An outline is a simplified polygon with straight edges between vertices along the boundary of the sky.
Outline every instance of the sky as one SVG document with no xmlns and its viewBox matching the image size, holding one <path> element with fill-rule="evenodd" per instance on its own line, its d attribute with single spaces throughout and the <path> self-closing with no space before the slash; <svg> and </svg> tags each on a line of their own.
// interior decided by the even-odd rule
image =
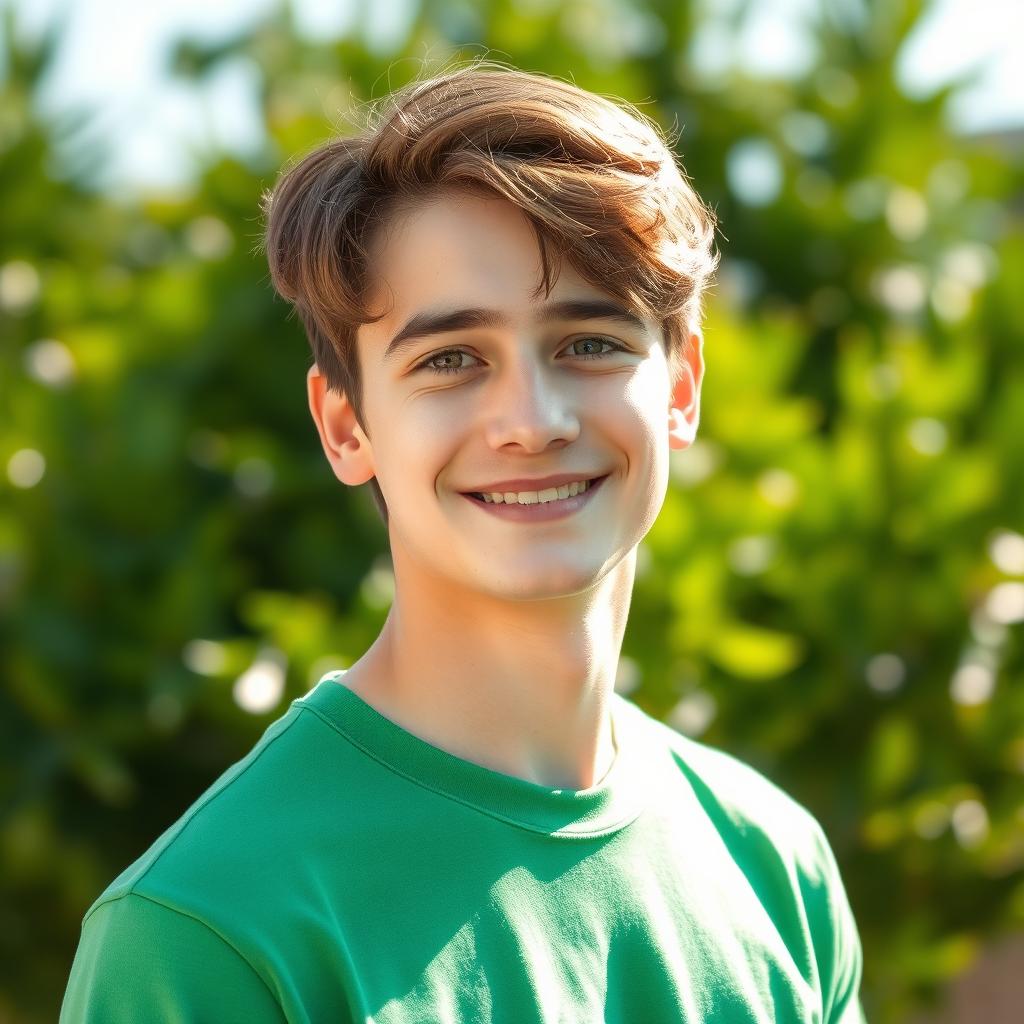
<svg viewBox="0 0 1024 1024">
<path fill-rule="evenodd" d="M 255 104 L 253 72 L 240 61 L 228 65 L 201 87 L 173 81 L 165 68 L 172 43 L 184 34 L 211 41 L 228 37 L 277 6 L 275 0 L 0 0 L 0 10 L 14 8 L 17 33 L 31 36 L 58 17 L 66 29 L 54 71 L 39 97 L 45 112 L 85 105 L 97 112 L 88 130 L 100 134 L 114 154 L 103 177 L 109 188 L 128 192 L 186 187 L 193 169 L 192 149 L 208 146 L 244 155 L 261 144 L 261 120 Z M 967 131 L 1024 126 L 1024 3 L 1019 0 L 936 0 L 903 50 L 897 69 L 900 86 L 911 95 L 924 96 L 973 67 L 981 72 L 974 84 L 956 96 L 948 111 L 954 128 Z M 797 75 L 813 60 L 813 49 L 800 27 L 800 18 L 817 0 L 758 0 L 740 35 L 724 28 L 720 18 L 745 0 L 703 0 L 709 12 L 694 44 L 692 60 L 711 75 L 735 63 L 766 74 Z M 314 38 L 331 38 L 352 30 L 358 14 L 368 43 L 385 55 L 416 0 L 371 3 L 364 0 L 292 0 L 301 34 Z"/>
</svg>

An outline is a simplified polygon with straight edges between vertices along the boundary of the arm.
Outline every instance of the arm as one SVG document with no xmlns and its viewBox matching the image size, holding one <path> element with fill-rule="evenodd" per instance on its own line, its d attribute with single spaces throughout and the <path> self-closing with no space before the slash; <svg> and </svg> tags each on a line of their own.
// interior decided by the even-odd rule
<svg viewBox="0 0 1024 1024">
<path fill-rule="evenodd" d="M 98 905 L 85 919 L 60 1016 L 60 1024 L 128 1024 L 144 1020 L 156 1024 L 285 1024 L 285 1015 L 264 981 L 236 950 L 201 921 L 133 892 Z"/>
</svg>

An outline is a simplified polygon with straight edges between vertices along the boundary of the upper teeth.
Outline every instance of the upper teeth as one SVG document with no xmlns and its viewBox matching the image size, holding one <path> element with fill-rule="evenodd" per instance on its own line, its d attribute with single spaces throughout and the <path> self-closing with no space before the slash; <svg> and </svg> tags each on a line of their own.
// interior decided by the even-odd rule
<svg viewBox="0 0 1024 1024">
<path fill-rule="evenodd" d="M 482 495 L 485 502 L 492 503 L 510 503 L 527 504 L 542 503 L 573 496 L 586 490 L 590 481 L 585 480 L 537 491 L 511 492 L 487 492 Z"/>
</svg>

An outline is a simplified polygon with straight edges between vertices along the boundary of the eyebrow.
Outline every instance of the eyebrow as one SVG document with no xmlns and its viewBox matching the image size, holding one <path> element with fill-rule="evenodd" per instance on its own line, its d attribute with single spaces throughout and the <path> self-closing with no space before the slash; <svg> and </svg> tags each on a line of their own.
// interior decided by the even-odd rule
<svg viewBox="0 0 1024 1024">
<path fill-rule="evenodd" d="M 384 354 L 384 360 L 391 358 L 403 348 L 426 337 L 473 328 L 490 328 L 506 326 L 509 322 L 500 310 L 481 308 L 464 308 L 444 311 L 418 313 L 411 317 L 391 340 Z M 580 299 L 555 302 L 540 307 L 534 322 L 541 324 L 556 321 L 581 320 L 608 320 L 622 322 L 641 330 L 646 330 L 646 324 L 640 316 L 615 301 L 604 299 Z"/>
</svg>

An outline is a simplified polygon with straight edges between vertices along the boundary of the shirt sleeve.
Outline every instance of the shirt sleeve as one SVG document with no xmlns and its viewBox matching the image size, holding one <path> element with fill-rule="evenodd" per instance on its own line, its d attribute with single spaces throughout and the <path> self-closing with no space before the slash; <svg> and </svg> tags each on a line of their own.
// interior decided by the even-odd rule
<svg viewBox="0 0 1024 1024">
<path fill-rule="evenodd" d="M 237 951 L 203 922 L 134 892 L 102 903 L 86 916 L 60 1013 L 59 1024 L 127 1024 L 140 1021 L 167 1024 L 285 1024 L 285 1015 L 264 981 Z"/>
<path fill-rule="evenodd" d="M 817 945 L 821 951 L 821 972 L 823 992 L 823 1024 L 867 1024 L 860 999 L 863 959 L 862 946 L 856 923 L 834 854 L 822 829 L 818 824 L 817 834 L 824 877 L 823 893 L 829 932 Z"/>
</svg>

